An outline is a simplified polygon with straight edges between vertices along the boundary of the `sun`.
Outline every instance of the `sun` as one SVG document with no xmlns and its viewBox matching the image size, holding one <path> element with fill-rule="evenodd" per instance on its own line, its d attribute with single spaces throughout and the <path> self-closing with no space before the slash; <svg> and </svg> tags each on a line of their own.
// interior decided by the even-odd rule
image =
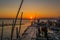
<svg viewBox="0 0 60 40">
<path fill-rule="evenodd" d="M 31 19 L 33 19 L 32 15 L 30 18 Z"/>
</svg>

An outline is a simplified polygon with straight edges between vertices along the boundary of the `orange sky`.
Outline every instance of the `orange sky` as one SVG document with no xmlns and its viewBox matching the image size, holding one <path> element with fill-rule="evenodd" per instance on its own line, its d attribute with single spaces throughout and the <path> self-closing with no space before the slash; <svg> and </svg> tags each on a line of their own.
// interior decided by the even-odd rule
<svg viewBox="0 0 60 40">
<path fill-rule="evenodd" d="M 51 1 L 47 0 L 47 1 L 42 0 L 44 1 L 36 0 L 28 0 L 24 1 L 24 2 L 20 12 L 21 13 L 23 10 L 23 18 L 28 18 L 33 17 L 34 19 L 35 16 L 39 18 L 42 18 L 49 17 L 47 18 L 51 17 L 55 17 L 53 18 L 58 17 L 60 17 L 60 1 L 56 0 L 58 1 Z M 20 1 L 18 0 L 14 0 L 16 1 L 12 0 L 8 1 L 9 0 L 5 1 L 0 1 L 1 5 L 0 6 L 0 18 L 15 18 L 16 16 L 17 11 L 20 4 Z M 19 14 L 18 18 L 20 18 L 20 14 Z"/>
</svg>

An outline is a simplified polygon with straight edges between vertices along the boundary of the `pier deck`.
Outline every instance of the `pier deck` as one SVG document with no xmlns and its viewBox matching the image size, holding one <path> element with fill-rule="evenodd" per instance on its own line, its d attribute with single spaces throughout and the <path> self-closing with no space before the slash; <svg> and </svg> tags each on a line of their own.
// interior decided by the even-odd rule
<svg viewBox="0 0 60 40">
<path fill-rule="evenodd" d="M 30 26 L 29 26 L 22 35 L 22 36 L 21 40 L 37 40 L 37 37 L 36 34 L 38 33 L 37 26 L 39 25 L 34 24 Z M 59 35 L 60 31 L 59 33 L 56 33 L 52 32 L 54 33 L 47 32 L 48 34 L 48 38 L 50 40 L 60 40 L 59 36 L 60 38 L 60 33 Z M 44 37 L 44 36 L 45 35 L 41 33 L 43 36 L 39 37 L 38 39 L 41 40 L 47 40 L 47 38 Z"/>
<path fill-rule="evenodd" d="M 31 40 L 33 40 L 31 39 L 36 38 L 36 31 L 37 33 L 36 25 L 32 25 L 28 27 L 22 35 L 22 39 L 20 40 L 28 40 L 26 39 Z"/>
</svg>

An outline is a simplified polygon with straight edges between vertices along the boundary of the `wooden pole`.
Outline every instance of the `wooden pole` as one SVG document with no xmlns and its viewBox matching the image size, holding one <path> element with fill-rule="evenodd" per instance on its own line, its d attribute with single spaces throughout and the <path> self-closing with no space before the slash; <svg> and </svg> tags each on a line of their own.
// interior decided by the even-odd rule
<svg viewBox="0 0 60 40">
<path fill-rule="evenodd" d="M 4 21 L 2 21 L 2 29 L 1 36 L 1 40 L 3 40 L 3 36 L 4 26 Z"/>
<path fill-rule="evenodd" d="M 11 40 L 12 40 L 14 30 L 16 23 L 18 16 L 22 6 L 23 2 L 23 0 L 22 0 L 19 8 L 15 19 L 14 24 L 12 27 L 11 36 Z"/>
</svg>

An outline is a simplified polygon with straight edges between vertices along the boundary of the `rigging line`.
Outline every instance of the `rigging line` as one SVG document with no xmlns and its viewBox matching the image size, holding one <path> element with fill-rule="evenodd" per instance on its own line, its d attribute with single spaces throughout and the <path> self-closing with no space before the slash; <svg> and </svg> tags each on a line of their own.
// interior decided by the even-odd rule
<svg viewBox="0 0 60 40">
<path fill-rule="evenodd" d="M 22 6 L 24 0 L 22 0 L 19 8 L 15 19 L 14 23 L 12 27 L 11 36 L 11 40 L 12 40 L 14 30 L 16 23 L 18 16 Z"/>
</svg>

